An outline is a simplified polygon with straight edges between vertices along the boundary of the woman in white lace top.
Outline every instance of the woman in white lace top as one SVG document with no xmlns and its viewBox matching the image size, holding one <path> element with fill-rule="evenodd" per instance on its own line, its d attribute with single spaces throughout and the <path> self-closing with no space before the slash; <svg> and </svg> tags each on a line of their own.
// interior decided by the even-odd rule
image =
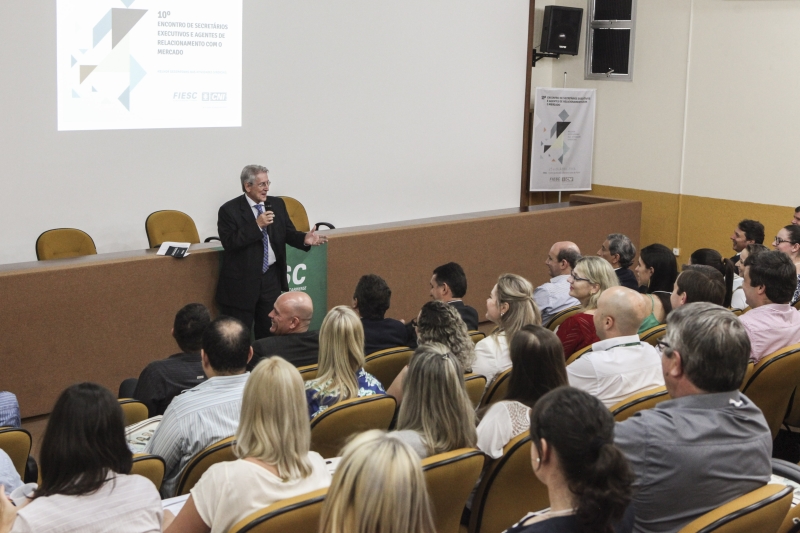
<svg viewBox="0 0 800 533">
<path fill-rule="evenodd" d="M 539 398 L 551 390 L 567 384 L 567 380 L 563 347 L 557 336 L 546 328 L 536 325 L 528 325 L 521 328 L 512 339 L 510 349 L 510 357 L 513 365 L 509 378 L 508 392 L 504 400 L 491 406 L 482 419 L 477 429 L 478 441 L 476 446 L 494 459 L 502 457 L 504 446 L 513 438 L 529 429 L 529 414 L 532 407 Z"/>
</svg>

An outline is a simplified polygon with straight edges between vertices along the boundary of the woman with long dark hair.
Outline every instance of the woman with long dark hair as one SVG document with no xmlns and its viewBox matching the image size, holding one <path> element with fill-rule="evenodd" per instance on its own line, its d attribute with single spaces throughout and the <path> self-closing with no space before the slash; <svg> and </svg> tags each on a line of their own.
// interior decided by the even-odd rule
<svg viewBox="0 0 800 533">
<path fill-rule="evenodd" d="M 705 265 L 714 267 L 723 275 L 725 283 L 726 291 L 723 307 L 732 307 L 732 301 L 733 293 L 736 288 L 741 286 L 743 279 L 736 274 L 735 265 L 729 258 L 723 258 L 718 251 L 708 248 L 701 248 L 692 253 L 690 257 L 690 264 L 695 265 Z M 746 304 L 742 307 L 738 307 L 742 302 L 736 302 L 736 308 L 744 308 Z"/>
<path fill-rule="evenodd" d="M 609 410 L 597 399 L 585 392 L 571 387 L 560 387 L 544 395 L 532 409 L 530 423 L 532 467 L 537 478 L 547 486 L 550 506 L 547 511 L 529 514 L 518 524 L 508 529 L 506 533 L 612 533 L 614 524 L 621 519 L 631 499 L 631 487 L 634 476 L 626 458 L 614 443 L 614 420 Z"/>
<path fill-rule="evenodd" d="M 666 316 L 671 310 L 670 296 L 678 273 L 677 261 L 672 251 L 664 245 L 656 243 L 642 248 L 634 272 L 640 286 L 640 290 L 648 301 L 651 312 L 641 325 L 640 332 L 641 332 L 665 322 Z"/>
</svg>

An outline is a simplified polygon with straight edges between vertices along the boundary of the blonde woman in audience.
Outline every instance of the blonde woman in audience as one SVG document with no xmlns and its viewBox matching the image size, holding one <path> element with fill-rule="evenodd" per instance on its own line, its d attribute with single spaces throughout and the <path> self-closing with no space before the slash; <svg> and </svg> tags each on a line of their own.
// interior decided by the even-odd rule
<svg viewBox="0 0 800 533">
<path fill-rule="evenodd" d="M 503 449 L 510 440 L 529 429 L 530 411 L 539 398 L 551 390 L 568 384 L 563 348 L 557 336 L 545 327 L 534 325 L 526 325 L 515 334 L 511 341 L 510 352 L 512 368 L 509 378 L 508 390 L 504 400 L 492 405 L 484 415 L 477 429 L 477 447 L 495 460 L 503 455 Z"/>
<path fill-rule="evenodd" d="M 323 505 L 319 533 L 435 533 L 431 512 L 431 505 L 419 458 L 407 444 L 378 430 L 373 430 L 358 435 L 346 446 Z"/>
<path fill-rule="evenodd" d="M 412 358 L 404 385 L 404 400 L 400 407 L 396 431 L 390 435 L 408 443 L 421 458 L 466 447 L 474 447 L 476 443 L 475 413 L 466 391 L 461 364 L 446 346 L 436 343 L 420 345 Z"/>
<path fill-rule="evenodd" d="M 598 301 L 602 292 L 611 287 L 620 285 L 617 276 L 610 264 L 606 260 L 599 257 L 586 256 L 577 261 L 572 273 L 568 279 L 570 286 L 569 294 L 580 301 L 582 308 L 581 312 L 566 319 L 555 331 L 563 346 L 565 359 L 577 351 L 600 340 L 597 336 L 594 324 L 594 315 L 596 311 Z"/>
<path fill-rule="evenodd" d="M 50 416 L 41 445 L 40 455 L 41 483 L 26 503 L 14 508 L 0 487 L 0 532 L 97 533 L 153 533 L 161 531 L 163 514 L 159 493 L 151 481 L 137 475 L 128 475 L 132 466 L 132 456 L 125 439 L 124 417 L 119 403 L 110 391 L 94 383 L 81 383 L 67 388 L 59 397 Z"/>
<path fill-rule="evenodd" d="M 475 344 L 470 337 L 466 325 L 455 307 L 443 302 L 434 300 L 423 305 L 418 315 L 415 328 L 419 344 L 434 343 L 440 343 L 448 347 L 451 353 L 457 358 L 465 372 L 471 372 L 473 363 L 475 359 Z M 401 404 L 403 396 L 403 385 L 408 369 L 407 365 L 387 390 L 387 394 L 394 396 L 398 404 Z"/>
<path fill-rule="evenodd" d="M 350 307 L 338 306 L 329 311 L 322 323 L 319 338 L 319 364 L 318 377 L 305 383 L 306 397 L 309 417 L 313 418 L 337 402 L 353 398 L 385 393 L 381 383 L 373 376 L 364 370 L 364 329 L 358 316 Z"/>
<path fill-rule="evenodd" d="M 790 304 L 795 304 L 800 298 L 800 226 L 796 225 L 787 225 L 779 231 L 773 242 L 773 247 L 777 250 L 785 254 L 791 259 L 795 266 L 797 271 L 797 286 Z"/>
<path fill-rule="evenodd" d="M 277 501 L 327 487 L 331 480 L 325 461 L 318 453 L 309 451 L 310 441 L 310 429 L 305 408 L 303 379 L 294 366 L 278 356 L 261 360 L 252 372 L 244 388 L 240 424 L 237 430 L 234 451 L 238 459 L 212 465 L 191 490 L 191 495 L 177 516 L 165 531 L 169 533 L 223 533 L 249 515 Z M 170 522 L 172 517 L 168 514 L 165 522 Z"/>
<path fill-rule="evenodd" d="M 503 274 L 498 279 L 486 303 L 487 307 L 486 318 L 498 326 L 492 334 L 479 342 L 475 347 L 476 360 L 473 366 L 473 373 L 484 375 L 487 379 L 487 386 L 496 375 L 512 366 L 508 348 L 508 340 L 525 325 L 532 324 L 541 325 L 541 314 L 533 298 L 533 288 L 529 281 L 522 277 L 514 274 Z"/>
<path fill-rule="evenodd" d="M 530 423 L 532 468 L 537 478 L 547 486 L 550 506 L 547 510 L 529 514 L 518 524 L 508 529 L 506 533 L 612 533 L 614 524 L 621 519 L 630 501 L 634 476 L 626 458 L 614 443 L 614 421 L 610 412 L 600 401 L 584 391 L 569 387 L 560 387 L 543 396 L 532 409 Z"/>
</svg>

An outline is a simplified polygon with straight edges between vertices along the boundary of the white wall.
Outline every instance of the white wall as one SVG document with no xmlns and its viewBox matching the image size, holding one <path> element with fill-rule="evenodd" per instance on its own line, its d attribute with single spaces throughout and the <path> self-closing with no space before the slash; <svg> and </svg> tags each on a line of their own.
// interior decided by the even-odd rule
<svg viewBox="0 0 800 533">
<path fill-rule="evenodd" d="M 0 180 L 0 226 L 4 227 L 0 263 L 35 260 L 34 242 L 41 232 L 56 227 L 79 227 L 92 235 L 100 253 L 148 247 L 143 225 L 148 214 L 159 209 L 182 209 L 194 218 L 202 238 L 216 233 L 216 208 L 240 192 L 238 176 L 242 166 L 255 162 L 271 168 L 272 194 L 299 197 L 314 221 L 326 220 L 340 227 L 518 206 L 529 0 L 494 2 L 475 0 L 406 1 L 344 0 L 317 3 L 310 0 L 244 0 L 243 126 L 238 128 L 88 132 L 56 132 L 55 2 L 51 0 L 2 0 L 0 20 L 11 21 L 0 34 L 4 84 L 0 106 Z"/>
</svg>

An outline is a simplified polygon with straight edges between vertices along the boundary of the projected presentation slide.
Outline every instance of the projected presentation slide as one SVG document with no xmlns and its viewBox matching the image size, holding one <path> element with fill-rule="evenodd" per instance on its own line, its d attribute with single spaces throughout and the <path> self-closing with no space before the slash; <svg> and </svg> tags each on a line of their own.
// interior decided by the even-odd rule
<svg viewBox="0 0 800 533">
<path fill-rule="evenodd" d="M 87 130 L 214 127 L 241 127 L 242 41 L 242 0 L 57 0 L 57 62 L 58 130 Z"/>
</svg>

